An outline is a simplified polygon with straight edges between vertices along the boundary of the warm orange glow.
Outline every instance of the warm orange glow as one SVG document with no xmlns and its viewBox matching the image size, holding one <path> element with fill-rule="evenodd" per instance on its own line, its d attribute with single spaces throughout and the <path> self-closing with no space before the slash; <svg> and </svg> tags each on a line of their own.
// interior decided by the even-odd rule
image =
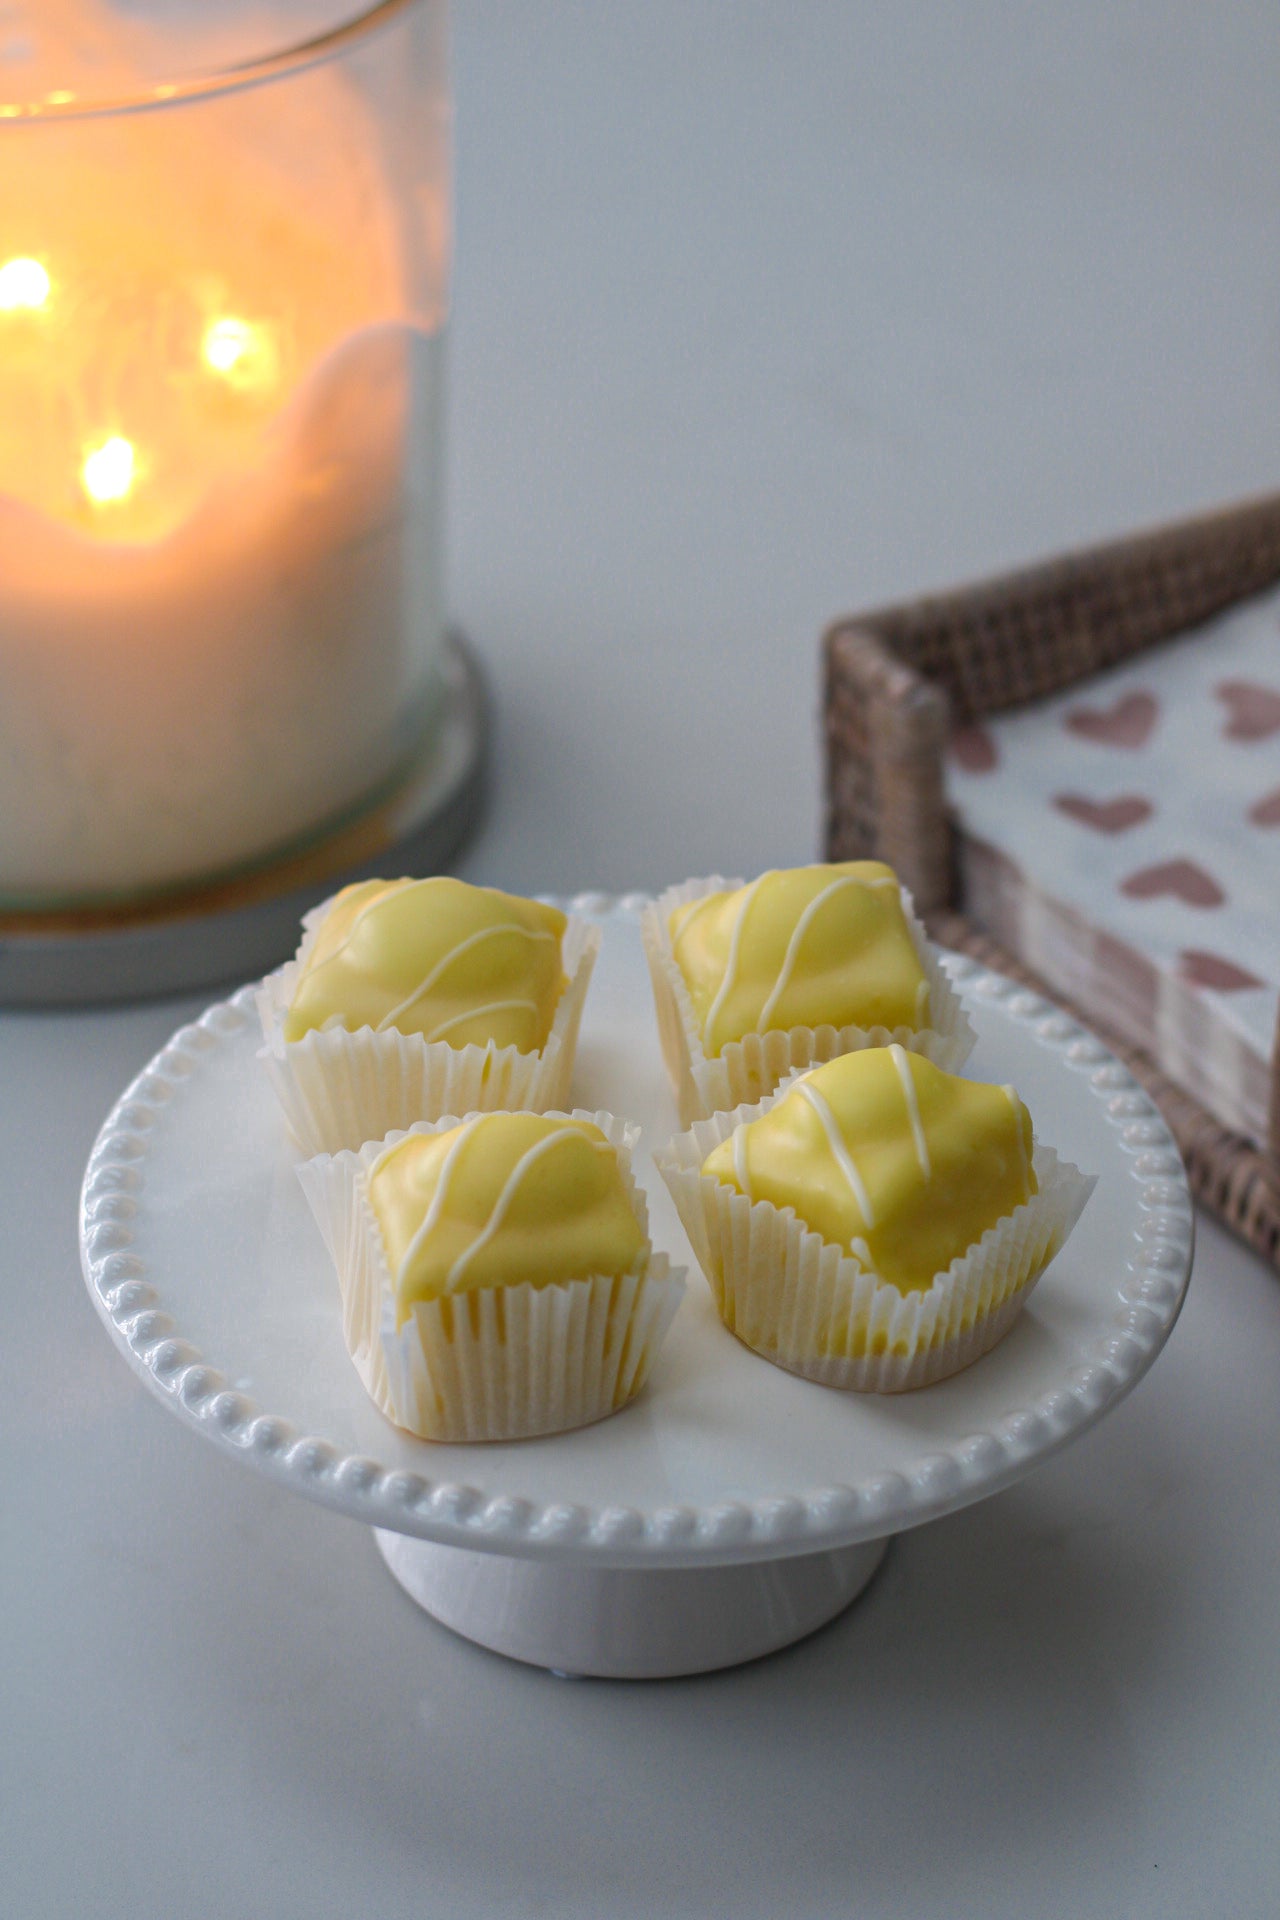
<svg viewBox="0 0 1280 1920">
<path fill-rule="evenodd" d="M 202 356 L 208 369 L 239 389 L 261 388 L 274 382 L 277 370 L 277 359 L 273 339 L 266 329 L 236 317 L 226 316 L 211 322 L 204 333 L 202 344 Z"/>
<path fill-rule="evenodd" d="M 66 96 L 91 67 L 94 101 L 153 89 L 150 30 L 133 17 L 154 11 L 106 0 L 39 0 L 39 70 L 24 64 L 25 110 L 61 99 L 67 119 L 32 135 L 16 164 L 0 168 L 0 533 L 6 505 L 15 502 L 96 545 L 151 547 L 177 536 L 215 494 L 231 500 L 268 457 L 273 435 L 330 358 L 360 334 L 408 318 L 398 219 L 384 177 L 376 114 L 336 65 L 316 68 L 282 114 L 277 89 L 233 90 L 184 119 L 163 112 L 76 117 Z M 299 441 L 289 499 L 312 473 L 312 452 Z M 0 135 L 13 84 L 0 57 Z M 323 428 L 338 434 L 349 416 L 340 410 Z"/>
<path fill-rule="evenodd" d="M 85 454 L 81 469 L 81 479 L 86 495 L 96 504 L 108 504 L 125 499 L 131 491 L 135 479 L 136 455 L 132 443 L 121 435 L 114 435 Z"/>
<path fill-rule="evenodd" d="M 37 310 L 44 306 L 49 296 L 51 285 L 49 274 L 41 262 L 31 257 L 22 256 L 9 259 L 0 268 L 0 312 L 10 312 L 22 309 Z"/>
</svg>

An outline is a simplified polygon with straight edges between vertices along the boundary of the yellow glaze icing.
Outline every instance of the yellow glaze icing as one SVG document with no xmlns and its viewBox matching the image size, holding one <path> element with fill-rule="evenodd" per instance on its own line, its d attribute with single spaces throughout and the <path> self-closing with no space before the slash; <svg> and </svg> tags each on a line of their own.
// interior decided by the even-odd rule
<svg viewBox="0 0 1280 1920">
<path fill-rule="evenodd" d="M 460 1048 L 470 1043 L 535 1051 L 545 1044 L 565 982 L 560 952 L 566 917 L 553 907 L 446 877 L 421 880 L 365 881 L 338 893 L 302 966 L 284 1027 L 285 1040 L 296 1041 L 312 1030 L 339 1027 L 354 1033 L 363 1027 L 417 1034 Z"/>
<path fill-rule="evenodd" d="M 725 1045 L 749 1033 L 825 1025 L 921 1029 L 929 1024 L 928 984 L 909 932 L 896 875 L 881 862 L 861 861 L 769 872 L 739 890 L 710 894 L 671 913 L 668 924 L 674 958 L 688 987 L 707 1058 L 717 1057 Z"/>
<path fill-rule="evenodd" d="M 1012 1088 L 966 1081 L 895 1045 L 847 1054 L 805 1075 L 765 1115 L 741 1126 L 706 1158 L 701 1172 L 738 1188 L 752 1200 L 792 1207 L 805 1226 L 843 1247 L 904 1292 L 924 1288 L 998 1221 L 1036 1193 L 1030 1115 Z"/>
<path fill-rule="evenodd" d="M 647 1245 L 629 1197 L 615 1151 L 598 1127 L 589 1122 L 522 1113 L 480 1115 L 442 1133 L 410 1135 L 386 1150 L 372 1166 L 367 1196 L 381 1232 L 401 1319 L 415 1301 L 526 1282 L 540 1287 L 560 1281 L 628 1273 Z"/>
</svg>

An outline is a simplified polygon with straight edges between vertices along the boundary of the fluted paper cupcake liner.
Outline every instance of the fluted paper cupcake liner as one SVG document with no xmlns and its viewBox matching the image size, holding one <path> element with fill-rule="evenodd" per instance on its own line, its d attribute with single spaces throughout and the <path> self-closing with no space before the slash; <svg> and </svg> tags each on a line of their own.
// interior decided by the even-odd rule
<svg viewBox="0 0 1280 1920">
<path fill-rule="evenodd" d="M 707 1058 L 687 983 L 675 959 L 667 925 L 671 912 L 707 894 L 737 889 L 743 882 L 715 876 L 673 886 L 643 911 L 641 932 L 651 977 L 662 1049 L 676 1093 L 683 1126 L 767 1096 L 787 1075 L 853 1051 L 897 1043 L 948 1071 L 957 1071 L 971 1052 L 976 1034 L 914 911 L 909 892 L 900 890 L 911 939 L 929 984 L 931 1025 L 923 1029 L 823 1025 L 751 1034 L 725 1045 L 717 1058 Z"/>
<path fill-rule="evenodd" d="M 765 1359 L 807 1378 L 842 1389 L 888 1393 L 924 1386 L 958 1371 L 990 1349 L 1007 1332 L 1040 1276 L 1070 1234 L 1096 1182 L 1049 1148 L 1037 1145 L 1032 1159 L 1040 1191 L 989 1230 L 925 1289 L 903 1292 L 801 1222 L 793 1209 L 754 1200 L 700 1171 L 704 1159 L 741 1123 L 756 1118 L 772 1100 L 699 1122 L 654 1156 L 727 1327 Z"/>
<path fill-rule="evenodd" d="M 685 1290 L 685 1274 L 662 1254 L 647 1252 L 628 1273 L 536 1286 L 531 1283 L 466 1291 L 414 1305 L 403 1325 L 397 1326 L 394 1290 L 378 1225 L 367 1196 L 368 1173 L 383 1150 L 409 1133 L 436 1133 L 461 1123 L 446 1115 L 352 1150 L 313 1158 L 296 1169 L 337 1271 L 342 1300 L 344 1338 L 366 1390 L 388 1419 L 425 1439 L 458 1442 L 516 1440 L 587 1425 L 618 1410 L 641 1390 Z M 631 1173 L 630 1152 L 639 1134 L 605 1112 L 567 1116 L 596 1123 L 614 1146 L 637 1219 L 647 1234 L 647 1204 Z"/>
<path fill-rule="evenodd" d="M 284 1113 L 290 1135 L 305 1155 L 340 1152 L 445 1114 L 479 1111 L 543 1111 L 567 1105 L 582 1011 L 601 936 L 598 926 L 570 914 L 562 943 L 566 982 L 544 1048 L 534 1052 L 472 1044 L 459 1048 L 395 1030 L 315 1030 L 293 1043 L 283 1039 L 284 1022 L 309 945 L 330 903 L 326 902 L 304 918 L 305 935 L 296 958 L 266 978 L 255 997 L 265 1040 L 260 1055 Z"/>
</svg>

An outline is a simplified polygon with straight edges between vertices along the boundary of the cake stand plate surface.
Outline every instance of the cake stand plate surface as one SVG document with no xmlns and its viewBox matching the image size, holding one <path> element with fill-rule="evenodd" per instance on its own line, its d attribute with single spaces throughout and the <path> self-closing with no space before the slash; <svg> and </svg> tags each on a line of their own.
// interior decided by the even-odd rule
<svg viewBox="0 0 1280 1920">
<path fill-rule="evenodd" d="M 508 1445 L 450 1446 L 420 1441 L 388 1424 L 364 1393 L 342 1341 L 337 1283 L 301 1191 L 274 1097 L 257 1058 L 260 1034 L 247 987 L 180 1030 L 123 1094 L 102 1128 L 85 1172 L 81 1221 L 82 1264 L 93 1301 L 126 1359 L 168 1407 L 213 1445 L 281 1484 L 371 1525 L 389 1569 L 417 1602 L 461 1633 L 515 1657 L 568 1672 L 642 1676 L 709 1670 L 786 1645 L 831 1617 L 871 1578 L 889 1536 L 1007 1487 L 1102 1416 L 1148 1369 L 1173 1327 L 1190 1275 L 1194 1219 L 1178 1150 L 1151 1100 L 1100 1041 L 1044 1000 L 958 955 L 946 960 L 980 1036 L 967 1073 L 1018 1087 L 1042 1139 L 1099 1179 L 1082 1219 L 1006 1339 L 968 1371 L 917 1393 L 887 1398 L 839 1393 L 788 1375 L 751 1353 L 723 1328 L 649 1153 L 679 1129 L 659 1047 L 638 923 L 641 898 L 582 895 L 569 904 L 601 921 L 604 939 L 584 1018 L 574 1083 L 575 1104 L 629 1116 L 643 1127 L 634 1165 L 649 1196 L 653 1241 L 689 1267 L 689 1289 L 643 1394 L 615 1417 L 582 1431 Z"/>
</svg>

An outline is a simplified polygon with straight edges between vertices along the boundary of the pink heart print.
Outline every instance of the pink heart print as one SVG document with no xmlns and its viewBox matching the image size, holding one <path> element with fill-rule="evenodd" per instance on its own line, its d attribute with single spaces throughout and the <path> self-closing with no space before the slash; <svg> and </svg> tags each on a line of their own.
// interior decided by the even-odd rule
<svg viewBox="0 0 1280 1920">
<path fill-rule="evenodd" d="M 1234 680 L 1221 683 L 1214 689 L 1216 696 L 1226 706 L 1229 717 L 1224 736 L 1232 740 L 1251 742 L 1266 738 L 1280 731 L 1280 691 L 1251 682 Z"/>
<path fill-rule="evenodd" d="M 1262 827 L 1271 827 L 1280 825 L 1280 788 L 1276 788 L 1255 802 L 1248 812 L 1248 818 L 1252 824 Z"/>
<path fill-rule="evenodd" d="M 950 745 L 952 756 L 958 766 L 968 773 L 983 774 L 993 771 L 998 761 L 998 752 L 995 740 L 987 728 L 975 723 L 958 729 L 952 735 Z"/>
<path fill-rule="evenodd" d="M 1180 976 L 1190 984 L 1218 992 L 1230 992 L 1261 988 L 1265 982 L 1221 956 L 1205 950 L 1191 949 L 1180 953 Z"/>
<path fill-rule="evenodd" d="M 1158 702 L 1150 692 L 1136 691 L 1120 697 L 1110 708 L 1075 708 L 1066 717 L 1065 725 L 1077 735 L 1099 743 L 1129 749 L 1137 749 L 1145 744 L 1155 725 L 1158 714 Z"/>
<path fill-rule="evenodd" d="M 1109 801 L 1096 801 L 1082 795 L 1066 793 L 1053 796 L 1053 807 L 1080 823 L 1104 834 L 1119 834 L 1149 819 L 1154 811 L 1152 803 L 1139 795 L 1121 795 Z"/>
<path fill-rule="evenodd" d="M 1193 907 L 1210 908 L 1221 905 L 1226 896 L 1219 884 L 1202 868 L 1186 858 L 1179 858 L 1134 872 L 1122 883 L 1120 891 L 1127 897 L 1141 900 L 1172 896 Z"/>
</svg>

